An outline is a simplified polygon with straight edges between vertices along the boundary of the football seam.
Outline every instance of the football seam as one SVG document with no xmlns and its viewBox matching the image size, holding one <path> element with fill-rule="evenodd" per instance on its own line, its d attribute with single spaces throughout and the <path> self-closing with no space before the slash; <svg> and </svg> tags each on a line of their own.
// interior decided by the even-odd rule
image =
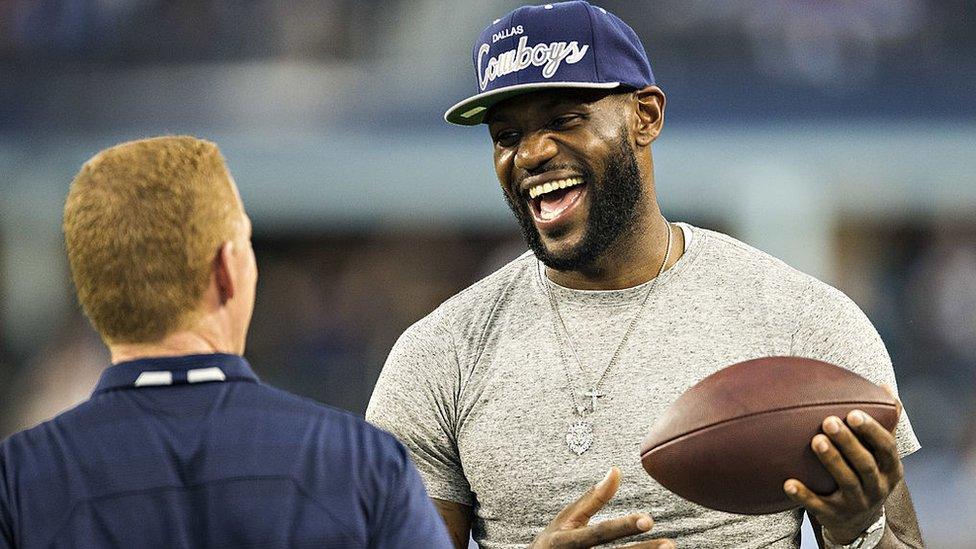
<svg viewBox="0 0 976 549">
<path fill-rule="evenodd" d="M 724 424 L 753 417 L 781 412 L 791 410 L 805 408 L 820 408 L 841 405 L 877 405 L 888 406 L 897 410 L 897 406 L 888 402 L 856 400 L 858 401 L 850 401 L 832 402 L 812 405 L 808 404 L 797 405 L 755 412 L 727 419 L 689 431 L 662 441 L 651 448 L 641 453 L 641 460 L 653 451 L 675 441 L 695 434 L 699 432 L 717 427 Z"/>
</svg>

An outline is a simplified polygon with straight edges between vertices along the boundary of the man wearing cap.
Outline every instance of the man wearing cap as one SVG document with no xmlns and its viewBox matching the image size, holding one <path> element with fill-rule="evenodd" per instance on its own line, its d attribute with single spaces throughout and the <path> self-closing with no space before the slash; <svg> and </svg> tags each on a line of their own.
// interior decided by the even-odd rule
<svg viewBox="0 0 976 549">
<path fill-rule="evenodd" d="M 84 165 L 71 186 L 64 211 L 64 231 L 70 266 L 81 306 L 110 349 L 113 365 L 105 371 L 88 402 L 0 443 L 0 548 L 67 547 L 450 547 L 445 529 L 404 449 L 394 438 L 354 417 L 262 384 L 242 356 L 254 302 L 257 270 L 250 239 L 251 226 L 217 145 L 190 137 L 165 137 L 126 143 L 101 152 Z"/>
<path fill-rule="evenodd" d="M 472 49 L 478 93 L 449 109 L 446 120 L 461 125 L 488 124 L 497 177 L 531 250 L 454 297 L 405 332 L 392 350 L 372 397 L 366 418 L 394 433 L 407 445 L 459 548 L 465 545 L 469 530 L 482 547 L 580 547 L 639 540 L 642 548 L 676 544 L 688 547 L 797 547 L 803 510 L 764 516 L 739 516 L 703 509 L 668 492 L 643 473 L 637 449 L 650 424 L 687 388 L 722 367 L 751 358 L 774 355 L 806 356 L 844 366 L 878 383 L 894 384 L 894 375 L 883 342 L 861 311 L 842 293 L 726 235 L 664 219 L 656 199 L 651 146 L 663 127 L 665 96 L 656 85 L 643 47 L 631 27 L 601 8 L 579 1 L 518 8 L 486 27 Z M 793 479 L 783 489 L 810 514 L 820 543 L 828 547 L 920 547 L 921 540 L 899 459 L 920 447 L 904 414 L 894 435 L 870 418 L 827 418 L 811 445 L 842 488 L 823 498 Z"/>
</svg>

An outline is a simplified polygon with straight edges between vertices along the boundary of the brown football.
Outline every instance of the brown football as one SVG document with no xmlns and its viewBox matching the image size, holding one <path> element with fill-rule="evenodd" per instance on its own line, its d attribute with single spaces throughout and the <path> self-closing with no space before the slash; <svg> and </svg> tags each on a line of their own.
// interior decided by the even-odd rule
<svg viewBox="0 0 976 549">
<path fill-rule="evenodd" d="M 783 492 L 783 482 L 789 478 L 799 479 L 818 494 L 828 494 L 836 490 L 836 483 L 811 450 L 811 439 L 820 432 L 823 420 L 832 414 L 843 419 L 854 409 L 861 409 L 891 431 L 897 422 L 897 403 L 886 391 L 864 378 L 846 369 L 816 360 L 797 357 L 765 357 L 731 365 L 705 378 L 682 394 L 653 426 L 641 446 L 641 459 L 644 468 L 657 482 L 683 498 L 716 510 L 744 514 L 765 514 L 783 511 L 797 506 Z"/>
</svg>

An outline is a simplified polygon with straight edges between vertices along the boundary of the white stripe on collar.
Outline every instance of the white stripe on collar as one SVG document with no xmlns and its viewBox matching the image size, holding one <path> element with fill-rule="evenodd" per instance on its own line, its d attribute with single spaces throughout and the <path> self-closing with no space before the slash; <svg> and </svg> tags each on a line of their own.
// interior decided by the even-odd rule
<svg viewBox="0 0 976 549">
<path fill-rule="evenodd" d="M 213 381 L 225 381 L 226 377 L 223 371 L 218 367 L 208 367 L 210 368 L 192 369 L 187 371 L 187 379 L 188 383 L 195 383 Z"/>
<path fill-rule="evenodd" d="M 171 371 L 148 371 L 140 373 L 134 383 L 134 387 L 161 386 L 173 385 L 173 375 Z M 218 381 L 226 381 L 226 376 L 220 367 L 209 367 L 207 368 L 191 369 L 187 371 L 186 376 L 187 383 L 196 383 Z"/>
<path fill-rule="evenodd" d="M 148 371 L 140 373 L 134 384 L 136 387 L 151 386 L 159 386 L 172 385 L 173 379 L 172 372 L 168 371 Z"/>
</svg>

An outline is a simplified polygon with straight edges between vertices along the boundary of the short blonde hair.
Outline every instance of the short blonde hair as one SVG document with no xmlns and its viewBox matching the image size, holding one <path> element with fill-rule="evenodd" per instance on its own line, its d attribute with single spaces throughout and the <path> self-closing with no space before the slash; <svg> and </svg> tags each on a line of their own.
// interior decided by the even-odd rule
<svg viewBox="0 0 976 549">
<path fill-rule="evenodd" d="M 168 136 L 129 142 L 104 150 L 85 163 L 73 181 L 65 205 L 63 229 L 72 276 L 80 304 L 106 343 L 147 343 L 157 341 L 193 321 L 209 279 L 214 260 L 222 242 L 235 238 L 236 224 L 242 222 L 243 208 L 221 153 L 214 143 L 187 136 Z"/>
</svg>

